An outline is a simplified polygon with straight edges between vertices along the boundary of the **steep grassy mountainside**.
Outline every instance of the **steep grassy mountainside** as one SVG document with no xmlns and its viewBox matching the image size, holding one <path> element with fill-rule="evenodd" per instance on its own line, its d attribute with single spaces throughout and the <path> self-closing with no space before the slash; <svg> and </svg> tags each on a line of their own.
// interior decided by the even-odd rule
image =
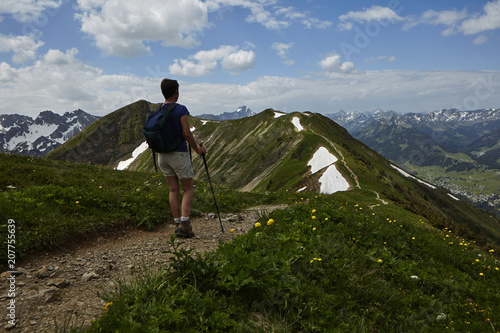
<svg viewBox="0 0 500 333">
<path fill-rule="evenodd" d="M 89 126 L 62 146 L 47 155 L 48 159 L 60 159 L 75 162 L 87 162 L 100 165 L 115 167 L 114 163 L 123 159 L 131 153 L 144 139 L 142 132 L 143 125 L 148 113 L 155 108 L 154 104 L 141 100 L 117 110 L 100 119 Z"/>
<path fill-rule="evenodd" d="M 334 196 L 371 204 L 377 197 L 381 203 L 392 203 L 409 210 L 430 220 L 435 226 L 452 228 L 464 236 L 471 237 L 482 243 L 500 244 L 500 223 L 496 218 L 453 197 L 446 190 L 432 187 L 406 175 L 395 169 L 389 161 L 354 138 L 343 128 L 331 120 L 319 114 L 299 113 L 285 114 L 269 109 L 251 117 L 221 122 L 205 121 L 192 117 L 190 121 L 196 140 L 203 141 L 208 150 L 206 157 L 212 182 L 235 189 L 260 192 L 271 191 L 297 191 L 302 190 L 329 193 L 336 192 Z M 122 160 L 130 158 L 133 150 L 142 143 L 142 121 L 154 106 L 143 100 L 123 108 L 105 117 L 52 154 L 51 158 L 73 159 L 76 155 L 86 161 L 103 164 L 114 168 Z M 150 150 L 146 150 L 129 166 L 129 170 L 154 171 Z M 323 161 L 318 170 L 311 171 L 311 162 L 320 149 L 337 159 L 336 163 Z M 206 180 L 206 174 L 202 159 L 197 156 L 192 156 L 196 179 Z M 340 180 L 346 182 L 350 190 L 324 190 L 323 186 L 327 183 L 335 184 Z M 330 174 L 332 166 L 338 171 L 335 175 Z"/>
</svg>

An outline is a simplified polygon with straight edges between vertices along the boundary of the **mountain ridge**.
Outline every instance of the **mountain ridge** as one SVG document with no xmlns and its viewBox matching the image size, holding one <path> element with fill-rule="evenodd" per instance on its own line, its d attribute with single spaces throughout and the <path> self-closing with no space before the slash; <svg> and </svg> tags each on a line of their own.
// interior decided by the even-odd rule
<svg viewBox="0 0 500 333">
<path fill-rule="evenodd" d="M 449 192 L 441 188 L 434 188 L 420 182 L 418 178 L 405 176 L 393 167 L 393 163 L 350 135 L 348 131 L 323 115 L 307 112 L 297 112 L 286 114 L 269 108 L 251 117 L 225 121 L 208 121 L 192 117 L 188 120 L 197 141 L 203 141 L 208 150 L 206 157 L 212 182 L 235 189 L 264 193 L 306 190 L 321 194 L 322 184 L 343 176 L 350 189 L 333 192 L 335 196 L 353 198 L 370 197 L 370 201 L 381 200 L 407 209 L 430 220 L 438 227 L 450 226 L 465 234 L 475 234 L 485 242 L 500 244 L 500 223 L 495 217 L 450 197 Z M 122 108 L 104 117 L 47 156 L 52 159 L 59 159 L 98 164 L 114 168 L 122 161 L 132 157 L 132 152 L 143 143 L 142 124 L 147 114 L 156 105 L 145 101 L 139 101 Z M 141 154 L 129 165 L 128 170 L 155 172 L 149 150 Z M 336 158 L 336 162 L 325 165 L 317 172 L 312 173 L 311 162 L 319 149 L 323 149 Z M 196 179 L 206 179 L 202 158 L 193 156 L 193 165 Z M 337 170 L 336 177 L 329 174 L 332 164 Z"/>
<path fill-rule="evenodd" d="M 251 110 L 251 109 L 244 105 L 239 107 L 238 107 L 236 111 L 230 112 L 225 112 L 221 114 L 217 115 L 211 114 L 203 114 L 195 117 L 202 119 L 221 121 L 228 120 L 233 120 L 252 116 L 256 114 L 256 113 Z"/>
<path fill-rule="evenodd" d="M 14 114 L 0 115 L 0 144 L 3 151 L 30 156 L 44 156 L 71 138 L 100 117 L 91 115 L 80 109 L 69 112 L 66 112 L 62 115 L 49 111 L 43 111 L 34 119 L 28 116 Z"/>
</svg>

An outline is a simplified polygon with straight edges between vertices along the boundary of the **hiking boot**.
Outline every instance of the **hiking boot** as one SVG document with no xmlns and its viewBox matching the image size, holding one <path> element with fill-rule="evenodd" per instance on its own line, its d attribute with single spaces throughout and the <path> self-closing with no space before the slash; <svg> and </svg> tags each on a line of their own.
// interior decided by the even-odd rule
<svg viewBox="0 0 500 333">
<path fill-rule="evenodd" d="M 175 234 L 179 237 L 186 238 L 190 238 L 195 237 L 195 235 L 193 231 L 189 220 L 187 221 L 182 221 L 180 222 L 180 226 L 179 228 L 175 230 Z"/>
</svg>

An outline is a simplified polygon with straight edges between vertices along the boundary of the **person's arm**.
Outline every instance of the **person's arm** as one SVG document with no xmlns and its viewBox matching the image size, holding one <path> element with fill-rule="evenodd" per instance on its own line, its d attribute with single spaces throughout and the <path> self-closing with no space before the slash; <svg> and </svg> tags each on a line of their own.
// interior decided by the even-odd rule
<svg viewBox="0 0 500 333">
<path fill-rule="evenodd" d="M 191 147 L 199 154 L 205 154 L 206 152 L 205 148 L 203 147 L 198 146 L 195 141 L 194 137 L 190 129 L 188 119 L 188 115 L 185 115 L 180 117 L 180 121 L 182 128 L 182 130 L 184 137 Z"/>
</svg>

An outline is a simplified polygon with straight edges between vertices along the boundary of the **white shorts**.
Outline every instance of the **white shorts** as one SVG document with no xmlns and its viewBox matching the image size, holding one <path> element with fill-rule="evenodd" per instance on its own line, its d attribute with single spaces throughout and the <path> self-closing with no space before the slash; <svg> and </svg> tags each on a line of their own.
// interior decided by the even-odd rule
<svg viewBox="0 0 500 333">
<path fill-rule="evenodd" d="M 176 176 L 180 179 L 186 179 L 193 178 L 194 176 L 191 160 L 189 156 L 188 152 L 172 152 L 168 153 L 158 153 L 158 165 L 160 169 L 165 177 L 170 176 Z"/>
</svg>

